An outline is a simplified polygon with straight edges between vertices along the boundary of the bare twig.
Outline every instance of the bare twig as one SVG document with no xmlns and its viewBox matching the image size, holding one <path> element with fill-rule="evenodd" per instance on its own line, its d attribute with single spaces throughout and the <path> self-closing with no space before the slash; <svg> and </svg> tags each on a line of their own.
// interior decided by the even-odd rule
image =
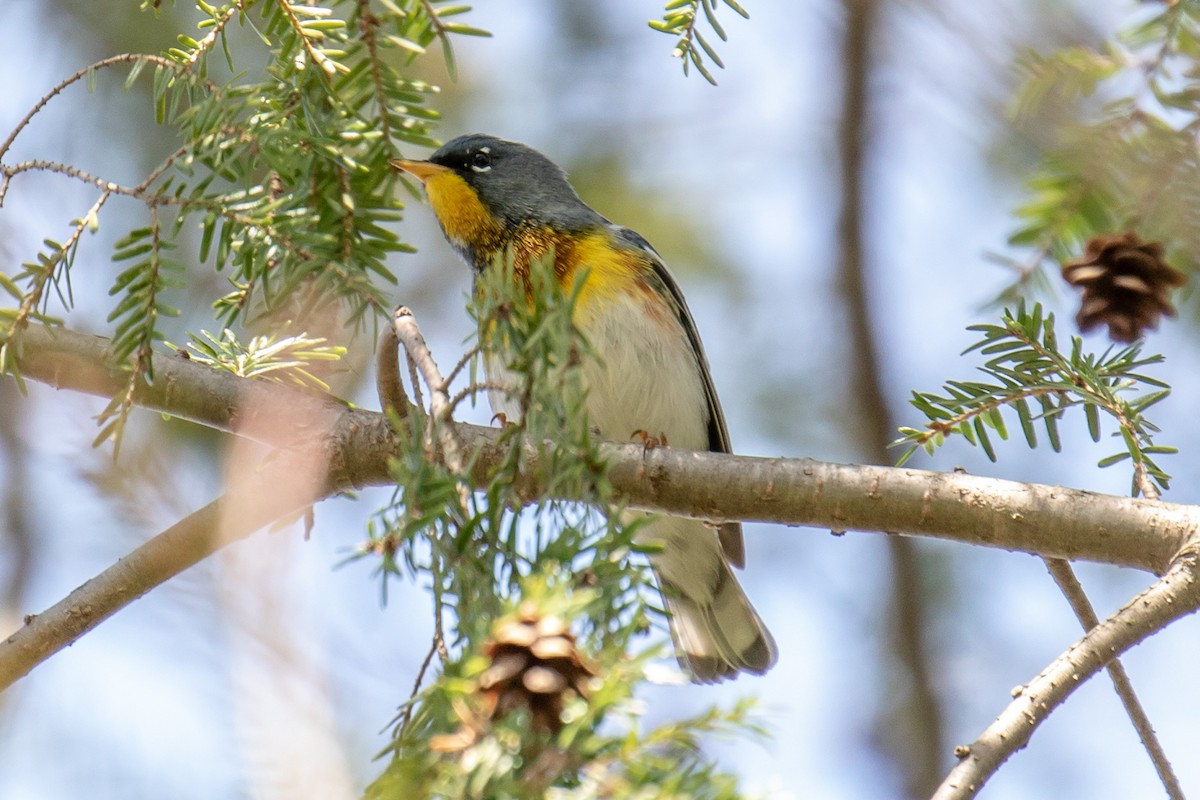
<svg viewBox="0 0 1200 800">
<path fill-rule="evenodd" d="M 482 348 L 481 344 L 475 344 L 463 354 L 455 365 L 446 376 L 447 385 L 453 383 L 462 371 L 471 361 L 477 355 L 481 352 Z"/>
<path fill-rule="evenodd" d="M 1015 690 L 1015 699 L 973 743 L 955 748 L 961 762 L 949 773 L 931 800 L 961 800 L 975 796 L 987 781 L 1012 754 L 1025 746 L 1036 729 L 1052 711 L 1101 668 L 1136 644 L 1176 619 L 1195 612 L 1200 605 L 1200 582 L 1196 570 L 1200 555 L 1200 537 L 1195 537 L 1162 577 L 1104 622 L 1090 629 L 1084 637 L 1063 653 L 1027 685 Z"/>
<path fill-rule="evenodd" d="M 430 646 L 420 666 L 409 697 L 404 709 L 398 729 L 403 732 L 410 723 L 415 701 L 426 673 L 434 655 L 439 652 L 439 646 L 444 647 L 441 643 L 440 633 L 436 632 L 431 638 Z"/>
<path fill-rule="evenodd" d="M 399 342 L 394 327 L 388 326 L 381 332 L 377 346 L 376 359 L 376 387 L 381 409 L 386 414 L 392 412 L 402 419 L 408 415 L 409 400 L 405 392 L 400 375 L 398 350 Z"/>
<path fill-rule="evenodd" d="M 6 154 L 21 131 L 29 124 L 33 117 L 55 97 L 71 85 L 100 69 L 119 64 L 140 63 L 147 63 L 170 69 L 177 69 L 179 65 L 167 58 L 155 55 L 138 53 L 126 53 L 109 57 L 83 68 L 62 81 L 41 97 L 31 110 L 25 115 L 0 146 L 0 159 Z"/>
<path fill-rule="evenodd" d="M 1173 800 L 1183 800 L 1182 788 L 1169 760 L 1137 695 L 1122 662 L 1118 659 L 1113 659 L 1106 668 L 1114 687 L 1162 782 L 1169 798 Z M 1061 559 L 1044 559 L 1048 571 L 1071 606 L 1085 633 L 1101 624 L 1092 605 L 1069 562 Z"/>
<path fill-rule="evenodd" d="M 438 368 L 410 309 L 401 305 L 394 313 L 394 325 L 396 334 L 416 368 L 422 375 L 430 391 L 430 413 L 428 435 L 430 445 L 435 427 L 446 464 L 457 474 L 465 473 L 465 462 L 463 456 L 463 446 L 454 430 L 447 385 Z M 465 493 L 465 487 L 461 487 L 460 493 Z"/>
<path fill-rule="evenodd" d="M 502 383 L 489 381 L 470 385 L 465 387 L 449 399 L 448 405 L 451 413 L 464 401 L 475 396 L 481 392 L 511 392 L 511 387 Z"/>
</svg>

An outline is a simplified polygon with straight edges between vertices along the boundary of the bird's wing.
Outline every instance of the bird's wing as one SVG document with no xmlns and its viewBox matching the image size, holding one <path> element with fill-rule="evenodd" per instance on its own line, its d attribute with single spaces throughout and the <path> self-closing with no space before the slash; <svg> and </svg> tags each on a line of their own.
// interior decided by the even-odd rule
<svg viewBox="0 0 1200 800">
<path fill-rule="evenodd" d="M 722 454 L 732 452 L 726 423 L 697 327 L 679 287 L 662 258 L 646 239 L 636 232 L 621 226 L 613 225 L 614 233 L 622 245 L 642 252 L 653 269 L 653 277 L 660 282 L 671 300 L 679 320 L 685 330 L 700 372 L 709 414 L 707 423 L 708 433 L 708 450 Z M 717 528 L 726 559 L 737 568 L 743 568 L 745 563 L 744 543 L 741 523 L 728 521 Z"/>
</svg>

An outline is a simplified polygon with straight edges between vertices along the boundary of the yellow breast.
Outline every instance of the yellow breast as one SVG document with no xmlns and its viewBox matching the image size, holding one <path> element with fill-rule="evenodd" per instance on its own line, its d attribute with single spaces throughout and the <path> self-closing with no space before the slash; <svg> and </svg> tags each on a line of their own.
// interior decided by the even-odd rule
<svg viewBox="0 0 1200 800">
<path fill-rule="evenodd" d="M 576 303 L 575 314 L 577 324 L 582 324 L 596 313 L 596 309 L 624 295 L 641 293 L 646 285 L 641 274 L 646 268 L 635 253 L 611 246 L 611 237 L 604 230 L 573 237 L 567 237 L 556 244 L 555 272 L 564 288 L 571 288 L 581 271 L 585 271 L 586 277 Z"/>
</svg>

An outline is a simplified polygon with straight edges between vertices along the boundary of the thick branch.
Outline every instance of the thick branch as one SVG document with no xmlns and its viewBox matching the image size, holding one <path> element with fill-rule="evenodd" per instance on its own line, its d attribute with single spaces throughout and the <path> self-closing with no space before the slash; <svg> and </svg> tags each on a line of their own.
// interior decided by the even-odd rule
<svg viewBox="0 0 1200 800">
<path fill-rule="evenodd" d="M 1162 573 L 1193 531 L 1200 529 L 1200 508 L 952 473 L 820 462 L 809 459 L 763 458 L 688 451 L 667 447 L 646 451 L 637 444 L 604 444 L 601 451 L 611 464 L 610 478 L 617 491 L 636 507 L 716 520 L 738 519 L 846 530 L 881 531 L 938 538 L 1073 560 L 1085 560 Z M 239 378 L 178 357 L 154 356 L 154 386 L 141 386 L 134 396 L 136 404 L 229 432 L 246 416 L 269 417 L 269 424 L 238 426 L 241 430 L 262 431 L 261 441 L 282 448 L 319 439 L 326 443 L 330 461 L 330 485 L 338 489 L 391 483 L 388 461 L 398 450 L 398 440 L 382 414 L 346 407 L 334 401 L 276 384 Z M 24 332 L 18 363 L 24 377 L 68 389 L 106 396 L 123 384 L 106 370 L 107 340 L 60 329 L 52 333 L 35 325 Z M 456 429 L 466 451 L 481 451 L 473 461 L 476 480 L 482 485 L 502 460 L 498 429 L 457 423 Z"/>
<path fill-rule="evenodd" d="M 1200 524 L 1200 508 L 1102 495 L 1061 488 L 907 469 L 836 465 L 805 459 L 770 459 L 606 443 L 601 446 L 614 487 L 635 507 L 717 520 L 736 519 L 930 536 L 1069 559 L 1082 559 L 1162 572 Z M 347 488 L 392 483 L 389 462 L 401 445 L 382 413 L 349 408 L 330 399 L 271 383 L 245 379 L 177 357 L 154 355 L 154 385 L 138 384 L 134 403 L 286 450 L 278 464 L 237 486 L 231 495 L 177 524 L 78 590 L 0 645 L 0 687 L 6 685 L 128 603 L 235 538 L 246 535 L 272 519 Z M 35 326 L 21 333 L 16 362 L 26 378 L 81 392 L 107 395 L 125 386 L 123 374 L 109 371 L 107 339 Z M 496 429 L 456 423 L 455 427 L 481 486 L 506 456 Z M 217 541 L 212 526 L 217 509 L 246 496 L 260 501 L 253 513 L 233 514 L 236 526 Z M 281 498 L 279 488 L 295 484 L 292 458 L 328 466 L 320 483 Z"/>
<path fill-rule="evenodd" d="M 1011 755 L 1025 746 L 1039 724 L 1077 688 L 1119 655 L 1176 619 L 1194 612 L 1200 605 L 1200 580 L 1196 572 L 1198 553 L 1193 549 L 1176 560 L 1166 574 L 1103 623 L 1093 628 L 1078 642 L 1062 654 L 1026 686 L 1020 688 L 1012 702 L 975 742 L 955 750 L 961 759 L 934 795 L 932 800 L 961 800 L 974 797 L 990 777 Z"/>
</svg>

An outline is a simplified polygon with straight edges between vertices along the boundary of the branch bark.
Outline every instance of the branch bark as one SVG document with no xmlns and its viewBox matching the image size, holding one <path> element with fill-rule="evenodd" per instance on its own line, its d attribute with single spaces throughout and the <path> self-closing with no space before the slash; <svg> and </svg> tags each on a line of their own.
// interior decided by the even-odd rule
<svg viewBox="0 0 1200 800">
<path fill-rule="evenodd" d="M 915 469 L 836 464 L 804 458 L 767 458 L 606 443 L 601 450 L 611 465 L 610 478 L 618 492 L 636 508 L 715 520 L 740 520 L 811 526 L 842 532 L 853 530 L 931 537 L 1046 556 L 1132 567 L 1161 574 L 1200 525 L 1200 507 L 1108 495 L 1061 487 Z M 246 431 L 264 443 L 283 449 L 323 441 L 331 461 L 329 484 L 337 490 L 393 483 L 388 464 L 400 442 L 382 413 L 348 407 L 334 400 L 276 384 L 240 378 L 181 358 L 154 355 L 155 384 L 139 387 L 134 399 L 137 405 L 231 433 Z M 33 326 L 23 333 L 18 361 L 23 377 L 66 389 L 107 397 L 124 383 L 109 371 L 106 338 Z M 482 485 L 503 456 L 497 429 L 456 422 L 455 427 L 473 466 L 475 479 Z M 250 425 L 244 420 L 251 415 L 265 424 Z"/>
<path fill-rule="evenodd" d="M 290 463 L 263 472 L 238 490 L 236 494 L 215 500 L 156 536 L 40 614 L 28 615 L 23 626 L 0 644 L 0 691 L 27 674 L 49 656 L 70 645 L 119 610 L 154 588 L 210 555 L 223 546 L 244 537 L 285 514 L 303 507 L 308 503 L 279 504 L 279 484 L 288 480 Z M 237 506 L 239 514 L 223 514 L 228 505 Z M 248 508 L 258 512 L 245 513 Z"/>
<path fill-rule="evenodd" d="M 841 465 L 805 459 L 763 458 L 687 451 L 667 447 L 646 451 L 640 445 L 605 443 L 600 450 L 609 463 L 612 485 L 633 507 L 716 520 L 741 520 L 926 536 L 1074 560 L 1081 559 L 1162 573 L 1200 525 L 1200 508 L 966 475 L 881 467 Z M 393 483 L 389 462 L 401 443 L 382 413 L 350 408 L 333 400 L 280 385 L 240 378 L 178 357 L 154 355 L 154 383 L 139 385 L 134 398 L 138 405 L 259 441 L 306 458 L 318 457 L 329 471 L 310 496 L 288 499 L 289 508 L 269 509 L 239 526 L 241 536 L 294 509 L 346 489 Z M 0 687 L 6 685 L 131 601 L 206 556 L 222 543 L 214 540 L 207 510 L 161 534 L 170 546 L 151 540 L 137 562 L 132 554 L 0 644 Z M 17 362 L 25 378 L 70 390 L 107 396 L 124 386 L 124 376 L 110 370 L 107 339 L 69 331 L 32 326 L 22 333 Z M 453 425 L 479 485 L 485 483 L 505 455 L 497 429 L 458 423 Z M 273 495 L 256 483 L 241 491 Z M 263 473 L 285 484 L 287 471 Z"/>
<path fill-rule="evenodd" d="M 1184 793 L 1175 772 L 1123 665 L 1119 659 L 1114 658 L 1106 667 L 1115 690 L 1155 768 L 1170 800 L 1184 800 Z M 1069 562 L 1059 559 L 1044 559 L 1048 571 L 1069 603 L 1085 632 L 1097 627 L 1100 622 L 1090 601 Z"/>
</svg>

